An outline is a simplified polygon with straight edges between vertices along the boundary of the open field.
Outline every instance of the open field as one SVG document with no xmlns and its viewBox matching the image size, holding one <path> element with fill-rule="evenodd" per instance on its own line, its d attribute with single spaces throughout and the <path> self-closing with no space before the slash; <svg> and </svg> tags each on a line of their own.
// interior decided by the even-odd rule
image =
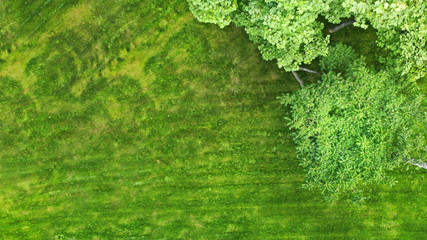
<svg viewBox="0 0 427 240">
<path fill-rule="evenodd" d="M 295 157 L 295 149 L 283 118 L 288 113 L 275 97 L 296 90 L 300 87 L 292 75 L 279 70 L 274 62 L 265 62 L 242 30 L 231 26 L 221 30 L 216 26 L 198 23 L 189 11 L 185 0 L 114 1 L 110 0 L 18 0 L 0 2 L 0 239 L 278 239 L 282 238 L 345 239 L 427 239 L 427 178 L 425 172 L 400 170 L 391 173 L 399 182 L 394 186 L 371 186 L 371 195 L 364 205 L 358 206 L 343 201 L 332 205 L 324 202 L 320 194 L 301 189 L 304 174 Z M 346 29 L 334 36 L 333 40 L 347 41 L 372 59 L 373 33 L 357 33 L 353 39 L 349 37 L 350 30 Z M 300 75 L 309 82 L 317 80 L 316 76 Z"/>
</svg>

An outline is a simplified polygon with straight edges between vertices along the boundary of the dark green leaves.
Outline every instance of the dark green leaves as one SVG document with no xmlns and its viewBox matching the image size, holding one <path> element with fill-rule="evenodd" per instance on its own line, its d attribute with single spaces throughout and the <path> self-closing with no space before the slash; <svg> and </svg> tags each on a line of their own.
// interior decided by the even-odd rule
<svg viewBox="0 0 427 240">
<path fill-rule="evenodd" d="M 306 188 L 319 188 L 328 200 L 336 199 L 343 193 L 359 194 L 359 189 L 362 184 L 377 183 L 393 183 L 393 179 L 386 177 L 386 172 L 396 167 L 418 148 L 422 148 L 422 136 L 418 136 L 415 127 L 417 122 L 425 121 L 425 113 L 421 111 L 421 101 L 403 94 L 402 89 L 397 82 L 397 77 L 386 72 L 375 72 L 367 68 L 361 59 L 356 59 L 353 51 L 347 47 L 340 45 L 332 49 L 331 54 L 322 60 L 322 68 L 330 71 L 323 75 L 320 83 L 308 87 L 292 95 L 282 96 L 282 103 L 291 106 L 292 116 L 289 126 L 295 129 L 294 136 L 301 164 L 306 169 Z M 421 138 L 414 143 L 413 138 Z"/>
</svg>

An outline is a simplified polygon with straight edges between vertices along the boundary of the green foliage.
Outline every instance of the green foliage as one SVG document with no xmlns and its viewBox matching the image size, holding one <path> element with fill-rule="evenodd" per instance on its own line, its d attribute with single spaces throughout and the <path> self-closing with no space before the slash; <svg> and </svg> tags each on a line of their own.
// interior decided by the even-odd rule
<svg viewBox="0 0 427 240">
<path fill-rule="evenodd" d="M 203 22 L 215 23 L 222 27 L 226 26 L 232 21 L 239 26 L 243 26 L 252 41 L 259 45 L 259 49 L 262 55 L 265 60 L 277 60 L 279 67 L 283 68 L 287 71 L 293 71 L 298 70 L 301 64 L 310 64 L 316 57 L 326 55 L 328 49 L 329 37 L 324 37 L 322 33 L 323 24 L 317 20 L 322 15 L 334 22 L 338 22 L 340 17 L 346 17 L 338 12 L 344 13 L 338 5 L 334 0 L 325 1 L 321 0 L 312 1 L 304 0 L 293 1 L 273 0 L 240 1 L 238 9 L 236 1 L 212 1 L 188 0 L 190 7 L 196 18 Z M 331 9 L 328 4 L 337 7 L 336 9 Z"/>
<path fill-rule="evenodd" d="M 344 0 L 343 5 L 348 12 L 355 17 L 358 26 L 365 28 L 370 24 L 378 31 L 378 45 L 390 51 L 392 55 L 386 61 L 392 65 L 405 75 L 408 75 L 412 80 L 416 80 L 424 76 L 426 72 L 427 50 L 427 4 L 422 0 L 392 0 L 382 1 L 370 0 L 366 1 L 350 0 Z"/>
<path fill-rule="evenodd" d="M 349 193 L 360 201 L 360 186 L 375 183 L 383 183 L 394 184 L 393 178 L 387 176 L 386 172 L 395 168 L 402 162 L 408 159 L 415 151 L 426 156 L 424 141 L 422 135 L 417 135 L 415 130 L 416 122 L 426 124 L 425 113 L 421 109 L 423 105 L 421 96 L 409 97 L 402 93 L 395 75 L 385 72 L 375 72 L 367 68 L 361 59 L 356 59 L 351 49 L 339 44 L 321 63 L 324 69 L 329 71 L 322 76 L 321 82 L 299 91 L 293 95 L 286 95 L 282 97 L 282 103 L 291 106 L 292 117 L 289 126 L 295 130 L 294 136 L 301 164 L 307 172 L 305 187 L 310 189 L 315 188 L 320 189 L 327 199 L 331 200 L 338 199 L 340 195 Z M 338 61 L 348 65 L 337 64 Z"/>
<path fill-rule="evenodd" d="M 317 19 L 324 6 L 321 1 L 287 1 L 262 0 L 258 1 L 251 1 L 247 4 L 241 4 L 242 11 L 236 14 L 235 21 L 237 25 L 244 26 L 251 40 L 260 45 L 259 49 L 264 59 L 271 60 L 276 59 L 279 66 L 287 71 L 294 71 L 298 70 L 301 64 L 309 64 L 312 60 L 321 55 L 326 55 L 329 38 L 322 35 L 323 24 L 317 21 Z"/>
<path fill-rule="evenodd" d="M 208 1 L 196 0 L 188 0 L 192 11 L 198 20 L 205 22 L 217 23 L 221 28 L 233 21 L 238 25 L 244 27 L 251 40 L 257 43 L 264 59 L 269 60 L 276 59 L 279 66 L 287 71 L 295 71 L 303 64 L 310 64 L 316 57 L 326 55 L 328 50 L 329 36 L 324 37 L 322 33 L 323 26 L 318 17 L 323 17 L 331 23 L 340 23 L 343 18 L 353 18 L 357 21 L 355 25 L 366 29 L 370 25 L 377 29 L 378 39 L 378 45 L 389 51 L 389 56 L 380 58 L 384 63 L 404 75 L 407 79 L 416 80 L 424 76 L 426 71 L 427 51 L 426 43 L 427 35 L 427 5 L 421 0 L 394 0 L 382 1 L 370 0 L 366 1 L 352 0 L 318 0 L 314 1 L 302 0 L 270 0 L 240 1 L 238 10 L 236 2 L 212 0 Z"/>
<path fill-rule="evenodd" d="M 372 197 L 362 208 L 342 201 L 332 205 L 323 202 L 319 194 L 301 189 L 304 174 L 295 157 L 295 146 L 285 128 L 277 95 L 295 91 L 300 87 L 291 74 L 283 73 L 274 63 L 263 61 L 258 52 L 242 29 L 231 26 L 222 30 L 216 27 L 203 26 L 193 19 L 185 0 L 97 0 L 89 1 L 18 0 L 0 2 L 0 29 L 8 28 L 0 43 L 0 72 L 0 239 L 247 239 L 328 238 L 371 239 L 380 236 L 389 239 L 425 239 L 425 215 L 427 192 L 427 175 L 422 171 L 392 172 L 398 182 L 392 190 L 387 186 L 372 186 Z M 348 38 L 361 43 L 376 36 L 369 34 L 348 34 Z"/>
<path fill-rule="evenodd" d="M 237 0 L 208 0 L 210 1 L 202 0 L 188 0 L 189 5 L 192 12 L 197 19 L 202 22 L 207 23 L 211 23 L 218 24 L 222 28 L 230 24 L 232 13 L 238 8 Z"/>
<path fill-rule="evenodd" d="M 323 11 L 322 12 L 322 16 L 326 18 L 330 23 L 337 24 L 341 22 L 341 19 L 351 17 L 351 16 L 350 12 L 345 9 L 343 5 L 343 0 L 324 0 L 321 2 L 325 3 L 322 6 Z"/>
<path fill-rule="evenodd" d="M 321 59 L 320 64 L 321 69 L 326 72 L 331 71 L 344 71 L 354 62 L 356 58 L 356 54 L 354 50 L 352 48 L 345 45 L 341 43 L 338 43 L 338 44 L 330 49 L 328 55 Z"/>
</svg>

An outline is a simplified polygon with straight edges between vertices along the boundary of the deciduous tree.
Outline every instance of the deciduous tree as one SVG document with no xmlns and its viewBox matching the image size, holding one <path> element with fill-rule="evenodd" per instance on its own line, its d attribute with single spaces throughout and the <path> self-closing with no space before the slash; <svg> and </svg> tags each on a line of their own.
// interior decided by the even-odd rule
<svg viewBox="0 0 427 240">
<path fill-rule="evenodd" d="M 334 10 L 329 9 L 329 3 L 336 0 L 318 0 L 314 1 L 304 0 L 294 0 L 290 1 L 280 0 L 267 0 L 239 1 L 238 8 L 235 0 L 227 0 L 223 1 L 215 0 L 188 0 L 192 11 L 197 19 L 203 22 L 215 23 L 222 27 L 226 26 L 232 21 L 239 26 L 243 26 L 252 41 L 259 45 L 259 49 L 264 59 L 269 60 L 277 60 L 279 67 L 283 68 L 287 71 L 299 71 L 302 64 L 310 64 L 312 60 L 327 53 L 329 41 L 329 37 L 322 34 L 323 24 L 316 19 L 322 14 L 332 21 L 337 22 L 341 16 Z"/>
<path fill-rule="evenodd" d="M 422 0 L 368 0 L 364 1 L 356 0 L 342 0 L 342 5 L 346 13 L 354 18 L 356 26 L 364 28 L 371 26 L 377 30 L 378 40 L 378 45 L 391 53 L 389 57 L 385 59 L 385 63 L 392 65 L 394 69 L 398 68 L 400 72 L 408 77 L 412 80 L 416 80 L 424 76 L 426 72 L 427 50 L 426 42 L 427 40 L 427 4 Z"/>
<path fill-rule="evenodd" d="M 341 194 L 348 193 L 360 200 L 359 190 L 361 185 L 380 182 L 390 184 L 395 181 L 385 173 L 403 163 L 409 163 L 419 167 L 423 166 L 427 151 L 425 131 L 421 130 L 427 126 L 425 109 L 426 104 L 422 97 L 401 86 L 398 80 L 401 76 L 386 71 L 376 72 L 368 68 L 364 63 L 362 58 L 358 58 L 351 48 L 341 45 L 331 49 L 330 54 L 320 62 L 324 73 L 320 82 L 300 90 L 292 95 L 286 95 L 282 97 L 282 103 L 291 107 L 292 114 L 289 125 L 294 130 L 293 137 L 297 145 L 298 157 L 307 173 L 305 187 L 310 189 L 317 188 L 330 200 L 337 199 Z"/>
<path fill-rule="evenodd" d="M 238 25 L 244 27 L 251 40 L 259 45 L 259 49 L 264 59 L 269 60 L 277 60 L 279 67 L 283 68 L 287 71 L 297 71 L 302 64 L 308 64 L 317 57 L 327 53 L 329 41 L 329 37 L 323 37 L 322 32 L 323 24 L 317 20 L 320 14 L 327 5 L 322 1 L 306 1 L 302 0 L 296 1 L 272 0 L 260 0 L 256 1 L 250 1 L 246 4 L 241 4 L 241 11 L 235 15 L 234 22 Z"/>
<path fill-rule="evenodd" d="M 279 66 L 287 71 L 299 71 L 301 65 L 308 64 L 318 56 L 323 56 L 328 52 L 329 36 L 324 37 L 322 33 L 323 25 L 320 20 L 320 15 L 330 22 L 338 24 L 344 19 L 348 18 L 353 19 L 329 30 L 332 33 L 348 25 L 353 25 L 364 28 L 371 26 L 377 30 L 378 40 L 378 45 L 387 50 L 390 54 L 382 58 L 383 62 L 402 74 L 408 79 L 416 80 L 424 76 L 426 71 L 427 51 L 426 43 L 427 37 L 427 4 L 422 0 L 369 0 L 363 1 L 355 0 L 244 0 L 237 2 L 237 0 L 188 0 L 191 10 L 198 19 L 203 22 L 215 23 L 222 27 L 226 26 L 232 21 L 238 25 L 244 27 L 251 40 L 258 44 L 263 57 L 267 60 L 276 59 Z"/>
<path fill-rule="evenodd" d="M 230 24 L 231 20 L 231 16 L 233 12 L 237 10 L 237 0 L 188 0 L 189 5 L 191 11 L 198 20 L 205 23 L 213 23 L 218 25 L 222 28 Z"/>
</svg>

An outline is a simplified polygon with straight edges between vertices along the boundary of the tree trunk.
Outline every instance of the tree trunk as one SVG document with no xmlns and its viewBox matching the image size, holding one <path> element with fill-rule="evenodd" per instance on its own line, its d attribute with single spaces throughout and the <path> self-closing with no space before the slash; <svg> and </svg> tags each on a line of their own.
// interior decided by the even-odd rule
<svg viewBox="0 0 427 240">
<path fill-rule="evenodd" d="M 339 25 L 333 28 L 329 29 L 329 33 L 333 33 L 338 31 L 343 28 L 350 25 L 353 25 L 356 21 L 353 20 L 353 21 L 346 22 Z"/>
<path fill-rule="evenodd" d="M 411 158 L 409 158 L 411 159 L 406 162 L 416 166 L 426 169 L 427 169 L 427 163 L 420 160 L 415 159 Z"/>
<path fill-rule="evenodd" d="M 304 84 L 302 80 L 300 78 L 298 74 L 294 71 L 292 71 L 293 74 L 297 80 L 300 84 L 302 88 L 304 88 Z"/>
<path fill-rule="evenodd" d="M 311 73 L 318 74 L 319 75 L 323 75 L 321 73 L 316 71 L 305 68 L 300 67 L 299 70 L 305 71 Z"/>
</svg>

